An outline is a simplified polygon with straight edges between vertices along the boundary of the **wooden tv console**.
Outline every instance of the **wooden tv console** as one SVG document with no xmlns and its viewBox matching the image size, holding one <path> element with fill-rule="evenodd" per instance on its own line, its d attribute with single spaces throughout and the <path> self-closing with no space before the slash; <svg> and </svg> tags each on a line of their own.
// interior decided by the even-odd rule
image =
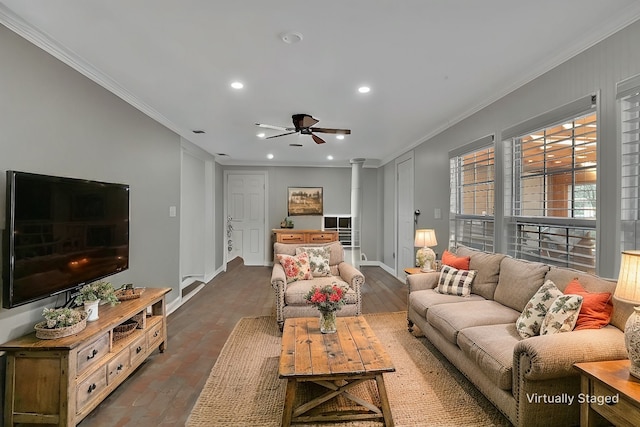
<svg viewBox="0 0 640 427">
<path fill-rule="evenodd" d="M 165 296 L 171 288 L 146 288 L 140 298 L 124 301 L 114 306 L 104 305 L 99 307 L 99 319 L 88 323 L 84 330 L 74 335 L 57 339 L 45 340 L 36 338 L 35 332 L 0 345 L 0 351 L 7 352 L 4 418 L 4 425 L 8 427 L 23 423 L 75 426 L 84 418 L 121 383 L 158 347 L 161 353 L 165 350 L 167 341 Z M 139 326 L 131 334 L 116 340 L 114 338 L 114 328 L 132 318 L 138 320 Z"/>
</svg>

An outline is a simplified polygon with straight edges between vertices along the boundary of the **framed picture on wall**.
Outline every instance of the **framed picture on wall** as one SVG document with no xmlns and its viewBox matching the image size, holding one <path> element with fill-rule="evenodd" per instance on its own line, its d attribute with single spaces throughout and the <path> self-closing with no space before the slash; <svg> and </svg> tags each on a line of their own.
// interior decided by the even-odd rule
<svg viewBox="0 0 640 427">
<path fill-rule="evenodd" d="M 288 216 L 315 215 L 323 215 L 323 187 L 288 187 L 288 195 L 287 199 L 288 207 Z"/>
</svg>

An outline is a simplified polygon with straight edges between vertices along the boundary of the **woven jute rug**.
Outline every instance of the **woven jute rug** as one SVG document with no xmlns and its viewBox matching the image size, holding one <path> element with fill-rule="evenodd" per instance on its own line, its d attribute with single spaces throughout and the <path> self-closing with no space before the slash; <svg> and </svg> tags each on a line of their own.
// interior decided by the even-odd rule
<svg viewBox="0 0 640 427">
<path fill-rule="evenodd" d="M 406 312 L 363 315 L 394 362 L 396 372 L 384 374 L 392 415 L 396 426 L 510 426 L 505 417 L 492 405 L 423 337 L 416 337 L 408 332 L 406 326 Z M 203 426 L 280 426 L 287 381 L 278 378 L 278 368 L 281 340 L 281 335 L 274 317 L 242 318 L 235 327 L 220 354 L 186 424 L 190 427 Z M 377 393 L 374 381 L 368 381 L 351 392 L 368 400 L 376 401 Z M 304 424 L 310 426 L 359 427 L 382 426 L 382 421 L 355 421 L 329 424 Z M 312 383 L 298 388 L 301 400 L 322 392 Z M 325 410 L 352 404 L 334 399 Z"/>
</svg>

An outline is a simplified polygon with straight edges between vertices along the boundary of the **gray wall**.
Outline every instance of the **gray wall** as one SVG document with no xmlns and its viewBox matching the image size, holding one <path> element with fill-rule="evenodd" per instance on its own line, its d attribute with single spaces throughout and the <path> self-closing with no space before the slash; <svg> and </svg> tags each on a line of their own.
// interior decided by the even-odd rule
<svg viewBox="0 0 640 427">
<path fill-rule="evenodd" d="M 164 286 L 174 288 L 167 300 L 176 299 L 179 280 L 179 217 L 169 218 L 169 206 L 180 206 L 180 138 L 175 134 L 78 73 L 4 27 L 0 25 L 0 51 L 3 57 L 0 72 L 0 197 L 0 227 L 5 227 L 5 170 L 9 169 L 130 184 L 131 201 L 130 254 L 130 270 L 109 278 L 117 286 L 129 281 L 141 286 Z M 0 308 L 0 342 L 31 331 L 34 324 L 41 319 L 42 306 L 52 306 L 53 300 L 45 300 L 9 310 Z"/>
<path fill-rule="evenodd" d="M 426 141 L 415 149 L 415 207 L 430 214 L 421 216 L 419 226 L 424 222 L 433 223 L 438 236 L 446 236 L 448 232 L 447 216 L 449 203 L 448 168 L 448 151 L 489 134 L 496 134 L 496 141 L 501 141 L 501 130 L 595 92 L 599 92 L 598 211 L 598 274 L 607 277 L 616 277 L 618 268 L 620 251 L 619 226 L 620 208 L 620 146 L 616 133 L 617 126 L 615 92 L 616 83 L 640 72 L 640 50 L 637 45 L 640 38 L 640 22 L 636 22 L 605 40 L 562 64 L 436 136 Z M 497 143 L 496 182 L 501 184 L 503 171 L 501 143 Z M 496 216 L 498 225 L 502 220 L 500 198 L 502 194 L 496 185 Z M 434 207 L 441 207 L 444 219 L 437 221 L 432 218 Z M 394 227 L 393 218 L 385 215 L 384 221 L 385 229 Z M 496 251 L 505 251 L 504 241 L 497 240 Z M 387 165 L 384 169 L 387 183 L 393 169 Z M 439 240 L 437 251 L 441 253 L 447 242 Z M 390 265 L 388 258 L 385 251 L 385 263 Z M 432 183 L 422 186 L 418 183 Z"/>
<path fill-rule="evenodd" d="M 269 187 L 267 196 L 269 205 L 268 216 L 269 220 L 268 233 L 274 228 L 280 228 L 280 223 L 287 215 L 287 187 L 323 187 L 324 215 L 337 214 L 351 214 L 351 168 L 265 167 L 252 167 L 224 166 L 225 170 L 267 171 Z M 382 243 L 380 200 L 383 196 L 383 190 L 380 186 L 381 179 L 379 169 L 363 168 L 363 192 L 361 249 L 370 260 L 379 260 Z M 294 228 L 303 229 L 321 229 L 322 225 L 322 216 L 295 216 L 290 218 L 294 221 Z M 270 242 L 270 236 L 267 236 L 266 243 Z"/>
</svg>

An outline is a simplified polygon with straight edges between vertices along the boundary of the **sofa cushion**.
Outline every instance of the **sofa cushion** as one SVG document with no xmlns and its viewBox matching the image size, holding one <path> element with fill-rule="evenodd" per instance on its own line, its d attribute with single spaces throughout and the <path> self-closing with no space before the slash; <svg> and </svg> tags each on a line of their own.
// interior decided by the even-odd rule
<svg viewBox="0 0 640 427">
<path fill-rule="evenodd" d="M 549 266 L 541 263 L 514 259 L 507 257 L 501 261 L 498 284 L 495 290 L 494 300 L 500 303 L 516 310 L 520 313 L 534 294 L 543 284 Z"/>
<path fill-rule="evenodd" d="M 472 293 L 480 295 L 487 299 L 494 299 L 494 294 L 499 278 L 501 261 L 505 258 L 505 254 L 488 253 L 472 249 L 465 246 L 459 246 L 456 251 L 456 255 L 463 257 L 470 256 L 469 269 L 477 271 L 473 286 Z"/>
<path fill-rule="evenodd" d="M 583 299 L 583 296 L 566 294 L 556 298 L 551 305 L 542 323 L 540 331 L 540 335 L 552 334 L 572 331 L 576 323 Z"/>
<path fill-rule="evenodd" d="M 303 253 L 294 256 L 282 254 L 277 254 L 277 259 L 282 266 L 285 272 L 287 283 L 294 282 L 300 280 L 307 280 L 312 278 L 309 262 L 309 258 L 307 253 Z"/>
<path fill-rule="evenodd" d="M 551 280 L 547 280 L 533 296 L 526 305 L 516 322 L 516 328 L 519 334 L 523 338 L 528 338 L 540 334 L 540 327 L 551 305 L 555 299 L 563 294 Z"/>
<path fill-rule="evenodd" d="M 305 305 L 309 304 L 305 298 L 305 297 L 313 287 L 322 287 L 326 285 L 336 285 L 349 290 L 345 294 L 346 304 L 356 304 L 356 294 L 352 288 L 338 277 L 333 276 L 331 277 L 318 277 L 311 280 L 302 280 L 291 283 L 287 285 L 284 296 L 286 305 Z"/>
<path fill-rule="evenodd" d="M 442 255 L 442 259 L 441 260 L 443 265 L 447 265 L 453 267 L 457 269 L 465 270 L 469 270 L 470 256 L 459 257 L 452 253 L 447 250 L 445 250 Z"/>
<path fill-rule="evenodd" d="M 565 293 L 570 294 L 579 295 L 583 297 L 582 305 L 575 325 L 574 330 L 589 329 L 598 329 L 604 327 L 609 323 L 613 309 L 611 302 L 611 293 L 607 292 L 589 292 L 584 289 L 577 278 L 569 283 L 565 289 Z"/>
<path fill-rule="evenodd" d="M 300 247 L 296 248 L 296 255 L 306 252 L 309 257 L 309 263 L 312 276 L 316 277 L 329 276 L 331 275 L 329 263 L 331 250 L 328 246 L 323 246 L 321 247 Z"/>
<path fill-rule="evenodd" d="M 463 297 L 452 295 L 436 293 L 433 289 L 428 289 L 426 290 L 414 291 L 409 294 L 409 306 L 423 317 L 426 317 L 427 310 L 431 307 L 435 305 L 453 303 L 465 303 L 471 301 L 485 301 L 485 299 L 478 295 L 472 294 L 468 297 Z"/>
<path fill-rule="evenodd" d="M 430 325 L 439 331 L 443 337 L 455 345 L 458 332 L 463 329 L 476 326 L 501 324 L 510 323 L 514 324 L 520 313 L 510 308 L 490 300 L 482 301 L 471 301 L 464 303 L 441 304 L 430 307 L 427 311 L 426 318 Z"/>
<path fill-rule="evenodd" d="M 482 372 L 500 389 L 507 390 L 512 389 L 512 371 L 514 347 L 520 339 L 513 323 L 501 324 L 472 327 L 461 330 L 458 334 L 457 343 L 462 352 L 473 361 Z"/>
<path fill-rule="evenodd" d="M 446 265 L 441 268 L 438 283 L 435 289 L 436 292 L 445 294 L 456 295 L 466 297 L 470 296 L 472 282 L 476 274 L 476 270 L 459 270 L 450 266 Z"/>
</svg>

